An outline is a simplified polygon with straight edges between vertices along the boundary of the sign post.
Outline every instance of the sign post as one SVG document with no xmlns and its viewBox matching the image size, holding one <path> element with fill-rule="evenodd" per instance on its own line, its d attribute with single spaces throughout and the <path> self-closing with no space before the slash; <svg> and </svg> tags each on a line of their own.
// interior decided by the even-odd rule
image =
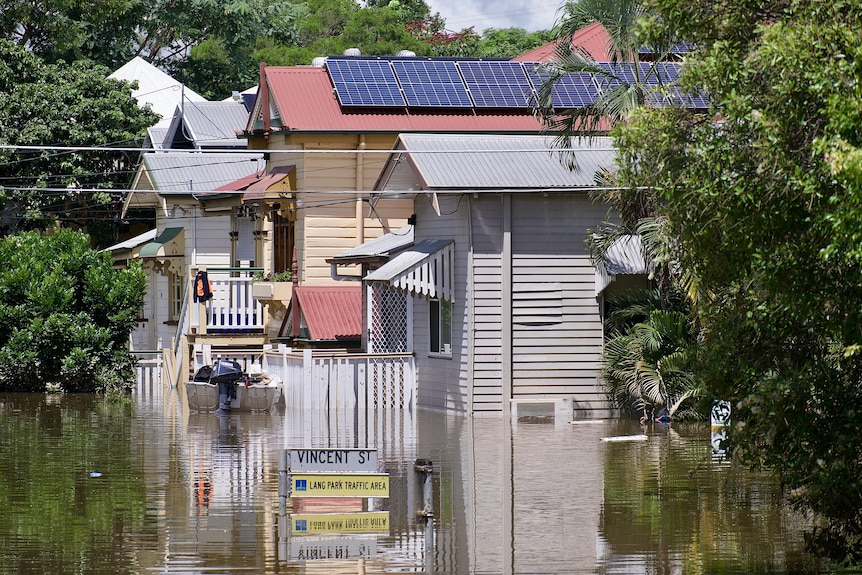
<svg viewBox="0 0 862 575">
<path fill-rule="evenodd" d="M 365 558 L 376 551 L 376 539 L 357 539 L 345 538 L 317 540 L 314 536 L 323 534 L 352 535 L 389 533 L 389 511 L 359 511 L 352 513 L 303 513 L 287 515 L 286 500 L 291 497 L 314 498 L 350 498 L 389 497 L 389 473 L 379 473 L 377 451 L 370 449 L 284 449 L 279 458 L 279 494 L 283 521 L 279 528 L 281 553 L 285 558 L 303 560 L 335 558 Z"/>
</svg>

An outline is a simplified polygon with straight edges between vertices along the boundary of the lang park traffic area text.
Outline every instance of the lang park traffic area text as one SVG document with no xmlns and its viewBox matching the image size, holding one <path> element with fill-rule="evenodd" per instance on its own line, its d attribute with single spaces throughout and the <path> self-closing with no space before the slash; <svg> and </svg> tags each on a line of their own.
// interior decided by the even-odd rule
<svg viewBox="0 0 862 575">
<path fill-rule="evenodd" d="M 297 497 L 381 497 L 385 498 L 389 496 L 389 475 L 384 473 L 364 474 L 354 473 L 348 474 L 300 473 L 292 473 L 290 484 L 291 495 Z"/>
</svg>

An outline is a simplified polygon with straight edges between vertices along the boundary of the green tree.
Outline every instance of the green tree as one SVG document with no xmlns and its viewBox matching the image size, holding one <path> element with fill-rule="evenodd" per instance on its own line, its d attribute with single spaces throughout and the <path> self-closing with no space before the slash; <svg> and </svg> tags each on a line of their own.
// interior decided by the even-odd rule
<svg viewBox="0 0 862 575">
<path fill-rule="evenodd" d="M 258 59 L 270 65 L 309 65 L 314 57 L 339 55 L 349 48 L 357 48 L 365 55 L 393 55 L 402 50 L 410 50 L 419 55 L 432 55 L 433 47 L 410 31 L 404 15 L 398 7 L 385 6 L 381 7 L 361 8 L 352 0 L 310 0 L 309 13 L 299 27 L 297 42 L 291 44 L 273 43 L 263 46 L 255 52 Z"/>
<path fill-rule="evenodd" d="M 678 242 L 678 262 L 698 275 L 702 290 L 711 296 L 700 301 L 697 313 L 703 324 L 701 375 L 710 394 L 733 402 L 732 446 L 752 465 L 775 470 L 786 486 L 792 502 L 818 519 L 809 541 L 817 552 L 852 564 L 862 561 L 862 354 L 860 223 L 862 219 L 862 138 L 859 131 L 862 109 L 862 6 L 855 2 L 767 2 L 655 0 L 655 27 L 671 21 L 700 49 L 687 62 L 686 80 L 705 87 L 717 112 L 714 118 L 697 117 L 682 109 L 643 110 L 619 131 L 623 182 L 659 191 Z"/>
<path fill-rule="evenodd" d="M 673 305 L 667 306 L 668 294 L 654 291 L 629 290 L 611 303 L 613 307 L 605 326 L 607 334 L 602 357 L 602 375 L 611 405 L 625 413 L 631 410 L 650 421 L 662 406 L 672 417 L 693 416 L 697 413 L 690 408 L 677 412 L 685 401 L 699 394 L 700 384 L 692 369 L 697 353 L 697 332 L 683 298 L 673 298 Z"/>
<path fill-rule="evenodd" d="M 141 109 L 133 98 L 129 84 L 107 78 L 109 71 L 102 67 L 89 66 L 83 63 L 46 65 L 35 55 L 0 39 L 0 144 L 9 146 L 132 147 L 139 145 L 143 131 L 158 119 L 151 111 Z M 138 156 L 118 151 L 83 152 L 43 149 L 17 150 L 0 148 L 0 206 L 5 207 L 4 226 L 12 230 L 38 228 L 57 220 L 86 225 L 96 219 L 109 219 L 122 194 L 98 191 L 128 187 Z"/>
<path fill-rule="evenodd" d="M 128 338 L 143 303 L 146 275 L 137 267 L 120 270 L 112 269 L 109 255 L 92 250 L 87 235 L 60 229 L 56 234 L 49 236 L 28 232 L 0 239 L 0 261 L 4 262 L 0 277 L 0 391 L 24 391 L 43 392 L 49 383 L 69 392 L 100 392 L 129 390 L 134 382 L 133 366 L 137 362 L 128 350 Z"/>
<path fill-rule="evenodd" d="M 532 32 L 528 32 L 522 28 L 514 27 L 500 29 L 494 28 L 484 29 L 478 42 L 478 48 L 474 56 L 479 57 L 512 58 L 552 41 L 552 32 L 547 30 Z"/>
<path fill-rule="evenodd" d="M 624 121 L 633 110 L 651 104 L 650 96 L 664 88 L 658 67 L 629 66 L 624 69 L 633 75 L 626 74 L 621 67 L 600 66 L 590 55 L 572 44 L 572 38 L 585 22 L 599 22 L 609 35 L 609 51 L 612 63 L 640 63 L 646 37 L 641 31 L 639 24 L 644 18 L 643 0 L 580 0 L 565 6 L 566 11 L 555 31 L 557 46 L 554 60 L 543 67 L 542 71 L 546 76 L 540 91 L 536 111 L 548 131 L 556 135 L 558 144 L 562 147 L 568 146 L 572 136 L 606 132 L 615 125 Z M 564 109 L 557 109 L 553 106 L 552 89 L 562 76 L 570 73 L 584 73 L 592 75 L 602 88 L 595 102 L 587 106 Z M 668 58 L 675 43 L 671 34 L 664 39 L 654 33 L 649 38 L 650 60 L 662 61 Z"/>
<path fill-rule="evenodd" d="M 233 90 L 246 88 L 256 77 L 258 63 L 254 58 L 254 50 L 267 41 L 289 43 L 295 41 L 296 23 L 306 13 L 304 4 L 287 0 L 190 0 L 179 2 L 172 0 L 40 0 L 25 3 L 18 0 L 0 0 L 0 35 L 51 63 L 83 60 L 115 69 L 136 56 L 140 56 L 184 82 L 208 98 L 223 98 L 229 96 Z"/>
</svg>

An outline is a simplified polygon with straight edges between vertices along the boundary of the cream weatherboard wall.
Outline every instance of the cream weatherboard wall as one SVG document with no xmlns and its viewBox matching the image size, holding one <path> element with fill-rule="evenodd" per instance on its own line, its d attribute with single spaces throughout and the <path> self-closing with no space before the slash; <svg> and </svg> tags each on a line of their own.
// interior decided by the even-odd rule
<svg viewBox="0 0 862 575">
<path fill-rule="evenodd" d="M 412 212 L 412 201 L 408 199 L 381 202 L 372 208 L 367 200 L 397 137 L 392 134 L 366 135 L 344 134 L 302 134 L 286 137 L 282 134 L 273 134 L 266 142 L 266 149 L 272 150 L 268 167 L 296 165 L 297 196 L 298 202 L 295 232 L 297 256 L 301 282 L 310 285 L 324 285 L 336 283 L 331 277 L 330 265 L 325 261 L 344 251 L 403 226 Z M 346 274 L 359 273 L 344 267 L 341 271 Z M 253 145 L 260 146 L 261 142 L 250 140 Z M 368 150 L 380 150 L 379 154 L 366 152 Z M 297 152 L 284 151 L 296 148 Z"/>
</svg>

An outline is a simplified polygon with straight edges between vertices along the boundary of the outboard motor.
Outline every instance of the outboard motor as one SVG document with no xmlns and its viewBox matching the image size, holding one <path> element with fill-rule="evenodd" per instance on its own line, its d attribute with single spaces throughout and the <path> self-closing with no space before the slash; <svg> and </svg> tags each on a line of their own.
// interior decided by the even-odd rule
<svg viewBox="0 0 862 575">
<path fill-rule="evenodd" d="M 214 412 L 219 415 L 231 413 L 231 402 L 236 396 L 236 390 L 238 382 L 244 378 L 245 376 L 238 362 L 230 360 L 218 359 L 213 364 L 209 379 L 210 384 L 217 384 L 219 387 L 219 408 Z"/>
</svg>

